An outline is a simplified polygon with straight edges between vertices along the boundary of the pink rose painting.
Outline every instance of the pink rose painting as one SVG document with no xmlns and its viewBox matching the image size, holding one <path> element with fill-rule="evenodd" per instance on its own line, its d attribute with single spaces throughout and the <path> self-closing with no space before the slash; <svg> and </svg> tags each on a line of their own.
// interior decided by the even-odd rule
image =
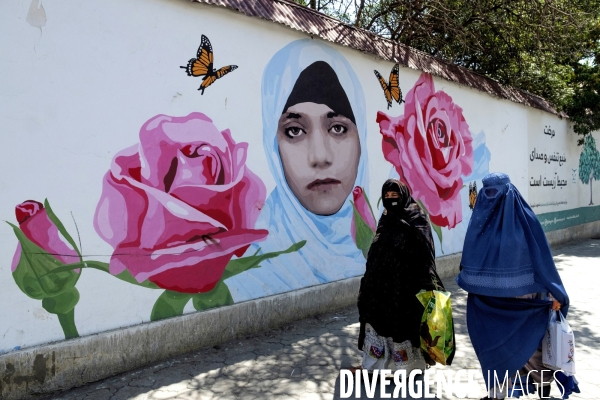
<svg viewBox="0 0 600 400">
<path fill-rule="evenodd" d="M 84 267 L 109 273 L 123 281 L 151 289 L 166 289 L 156 300 L 150 317 L 152 321 L 183 314 L 184 307 L 191 300 L 196 311 L 234 303 L 224 280 L 250 269 L 259 267 L 262 261 L 300 250 L 307 241 L 302 240 L 285 249 L 242 257 L 249 246 L 266 238 L 269 231 L 253 228 L 267 196 L 264 184 L 246 165 L 248 143 L 235 143 L 229 130 L 219 131 L 205 114 L 193 113 L 185 117 L 156 116 L 145 123 L 140 130 L 140 143 L 125 149 L 115 155 L 110 169 L 104 177 L 102 194 L 94 215 L 94 229 L 114 249 L 109 263 L 84 259 L 72 237 L 52 210 L 47 200 L 44 204 L 30 200 L 16 206 L 16 216 L 19 226 L 9 223 L 19 241 L 11 268 L 15 282 L 26 295 L 42 301 L 43 308 L 57 315 L 66 338 L 78 337 L 74 316 L 74 309 L 79 299 L 79 293 L 75 285 Z"/>
<path fill-rule="evenodd" d="M 228 129 L 220 132 L 205 114 L 193 113 L 185 117 L 156 116 L 145 123 L 140 130 L 140 144 L 124 149 L 114 157 L 110 170 L 104 177 L 102 194 L 95 213 L 94 224 L 97 233 L 115 249 L 109 264 L 111 274 L 116 275 L 127 269 L 139 283 L 148 280 L 162 288 L 181 293 L 204 293 L 212 290 L 221 278 L 228 263 L 234 255 L 241 256 L 250 244 L 262 240 L 268 235 L 268 231 L 253 228 L 265 200 L 266 192 L 264 184 L 246 165 L 247 143 L 235 143 Z"/>
<path fill-rule="evenodd" d="M 463 186 L 463 177 L 470 175 L 473 169 L 474 160 L 471 133 L 464 117 L 462 108 L 455 104 L 450 96 L 442 91 L 435 91 L 433 80 L 430 74 L 423 73 L 414 86 L 406 95 L 404 114 L 398 117 L 392 117 L 382 112 L 378 113 L 377 118 L 382 136 L 382 148 L 385 159 L 393 164 L 402 182 L 408 186 L 413 197 L 422 203 L 429 215 L 432 223 L 441 227 L 454 228 L 462 219 L 462 207 L 459 193 Z"/>
</svg>

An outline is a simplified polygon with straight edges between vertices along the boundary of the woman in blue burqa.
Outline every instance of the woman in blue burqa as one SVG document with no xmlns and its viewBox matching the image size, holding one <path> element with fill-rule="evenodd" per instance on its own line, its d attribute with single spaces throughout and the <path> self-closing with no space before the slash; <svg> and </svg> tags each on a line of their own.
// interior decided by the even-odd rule
<svg viewBox="0 0 600 400">
<path fill-rule="evenodd" d="M 352 205 L 350 201 L 353 188 L 357 185 L 364 187 L 367 179 L 365 106 L 362 88 L 357 77 L 347 60 L 336 50 L 316 40 L 306 39 L 292 42 L 277 52 L 265 68 L 262 83 L 263 142 L 268 163 L 275 182 L 275 187 L 267 199 L 256 226 L 269 231 L 267 239 L 250 247 L 246 254 L 276 252 L 306 239 L 306 244 L 298 251 L 263 261 L 260 267 L 231 278 L 226 282 L 236 302 L 361 275 L 365 269 L 365 259 L 351 237 Z"/>
<path fill-rule="evenodd" d="M 537 387 L 540 395 L 548 398 L 553 372 L 542 365 L 541 342 L 548 324 L 550 309 L 559 310 L 566 316 L 569 305 L 569 299 L 557 270 L 543 229 L 534 213 L 506 174 L 493 173 L 483 178 L 483 186 L 478 195 L 466 234 L 461 263 L 461 270 L 457 278 L 458 285 L 468 292 L 467 311 L 467 327 L 473 346 L 479 360 L 489 393 L 485 399 L 503 399 L 506 395 L 516 396 L 527 394 L 517 388 Z M 502 383 L 506 375 L 511 379 L 501 388 L 493 377 L 498 376 L 498 383 Z M 546 370 L 542 379 L 541 370 Z"/>
</svg>

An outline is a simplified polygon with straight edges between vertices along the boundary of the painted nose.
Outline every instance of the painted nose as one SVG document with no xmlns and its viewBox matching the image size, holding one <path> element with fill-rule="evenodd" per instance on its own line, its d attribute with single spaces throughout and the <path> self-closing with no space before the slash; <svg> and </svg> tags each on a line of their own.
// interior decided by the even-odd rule
<svg viewBox="0 0 600 400">
<path fill-rule="evenodd" d="M 308 161 L 311 168 L 324 168 L 329 167 L 332 163 L 333 159 L 328 138 L 327 130 L 317 129 L 309 136 L 308 157 Z"/>
</svg>

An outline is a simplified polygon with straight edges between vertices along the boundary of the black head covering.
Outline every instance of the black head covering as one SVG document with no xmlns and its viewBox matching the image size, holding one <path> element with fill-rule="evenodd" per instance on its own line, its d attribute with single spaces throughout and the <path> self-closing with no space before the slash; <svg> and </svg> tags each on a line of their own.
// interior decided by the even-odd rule
<svg viewBox="0 0 600 400">
<path fill-rule="evenodd" d="M 400 213 L 406 206 L 410 204 L 409 199 L 412 199 L 409 192 L 407 186 L 395 179 L 389 179 L 382 185 L 382 192 L 381 196 L 384 207 L 386 209 L 386 213 L 396 214 Z M 399 198 L 385 198 L 385 194 L 389 192 L 395 192 L 399 194 Z"/>
<path fill-rule="evenodd" d="M 391 337 L 397 344 L 410 339 L 413 346 L 419 348 L 419 332 L 424 308 L 415 296 L 421 290 L 445 290 L 435 268 L 435 249 L 428 217 L 412 197 L 407 186 L 395 179 L 388 179 L 382 187 L 382 197 L 386 211 L 380 218 L 376 234 L 368 254 L 365 274 L 361 281 L 361 286 L 358 300 L 359 318 L 361 324 L 359 336 L 359 348 L 362 348 L 365 336 L 365 326 L 368 322 L 380 336 Z M 399 193 L 399 199 L 384 199 L 387 191 L 395 191 Z"/>
<path fill-rule="evenodd" d="M 301 72 L 290 94 L 282 112 L 285 113 L 288 108 L 296 104 L 308 102 L 319 104 L 323 104 L 331 108 L 334 112 L 344 116 L 356 124 L 355 118 L 348 98 L 335 72 L 329 64 L 323 61 L 317 61 L 306 68 Z"/>
<path fill-rule="evenodd" d="M 429 225 L 426 214 L 422 210 L 410 194 L 408 187 L 397 179 L 389 179 L 382 185 L 382 201 L 386 211 L 386 215 L 392 216 L 396 218 L 400 218 L 409 224 L 426 225 L 424 228 L 430 232 Z M 399 193 L 399 198 L 385 198 L 385 194 L 390 191 Z M 417 222 L 418 218 L 422 221 Z"/>
</svg>

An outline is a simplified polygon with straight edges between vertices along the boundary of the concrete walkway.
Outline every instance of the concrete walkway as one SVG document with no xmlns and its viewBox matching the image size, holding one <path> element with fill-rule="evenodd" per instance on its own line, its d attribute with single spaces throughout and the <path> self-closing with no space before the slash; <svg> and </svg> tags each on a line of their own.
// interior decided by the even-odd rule
<svg viewBox="0 0 600 400">
<path fill-rule="evenodd" d="M 45 398 L 62 399 L 235 399 L 337 399 L 340 395 L 340 369 L 359 364 L 361 355 L 356 346 L 358 331 L 358 316 L 355 306 L 340 311 L 300 321 L 280 329 L 244 338 L 168 360 L 164 362 Z M 600 399 L 600 274 L 600 240 L 588 240 L 558 248 L 553 253 L 562 278 L 571 298 L 571 306 L 568 320 L 576 335 L 577 377 L 582 394 L 572 394 L 571 399 Z M 465 316 L 466 293 L 457 287 L 453 281 L 446 281 L 446 286 L 452 293 L 457 345 L 455 360 L 451 367 L 433 367 L 434 373 L 438 368 L 456 370 L 480 367 L 467 334 Z M 477 398 L 485 396 L 483 380 L 478 373 L 479 391 L 471 394 Z M 559 398 L 558 388 L 553 384 L 552 398 Z M 375 398 L 380 398 L 378 386 Z M 367 398 L 363 386 L 362 397 Z M 386 392 L 392 393 L 393 385 Z M 431 391 L 435 394 L 435 384 Z"/>
</svg>

